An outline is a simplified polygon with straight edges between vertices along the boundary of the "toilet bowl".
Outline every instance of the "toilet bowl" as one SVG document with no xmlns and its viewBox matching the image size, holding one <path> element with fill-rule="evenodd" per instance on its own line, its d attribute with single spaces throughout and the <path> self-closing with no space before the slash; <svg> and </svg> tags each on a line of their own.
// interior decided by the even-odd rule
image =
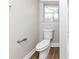
<svg viewBox="0 0 79 59">
<path fill-rule="evenodd" d="M 36 51 L 39 51 L 40 55 L 39 53 L 39 59 L 45 59 L 47 56 L 49 52 L 50 46 L 50 40 L 44 40 L 40 42 L 39 42 L 36 47 Z"/>
<path fill-rule="evenodd" d="M 44 40 L 40 42 L 39 42 L 36 47 L 36 51 L 42 51 L 49 47 L 50 43 L 50 40 Z"/>
<path fill-rule="evenodd" d="M 40 55 L 39 53 L 39 59 L 46 59 L 47 56 L 49 52 L 50 48 L 50 40 L 52 39 L 53 35 L 53 30 L 51 29 L 44 29 L 44 40 L 43 40 L 36 45 L 36 51 L 39 51 Z"/>
</svg>

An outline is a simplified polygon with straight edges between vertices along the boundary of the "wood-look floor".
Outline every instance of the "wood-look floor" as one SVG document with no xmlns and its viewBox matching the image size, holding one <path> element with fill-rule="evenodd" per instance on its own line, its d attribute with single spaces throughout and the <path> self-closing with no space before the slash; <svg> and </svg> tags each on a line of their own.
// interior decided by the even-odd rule
<svg viewBox="0 0 79 59">
<path fill-rule="evenodd" d="M 48 55 L 46 59 L 59 59 L 59 47 L 51 47 Z M 36 51 L 30 58 L 31 59 L 39 59 L 39 52 Z"/>
</svg>

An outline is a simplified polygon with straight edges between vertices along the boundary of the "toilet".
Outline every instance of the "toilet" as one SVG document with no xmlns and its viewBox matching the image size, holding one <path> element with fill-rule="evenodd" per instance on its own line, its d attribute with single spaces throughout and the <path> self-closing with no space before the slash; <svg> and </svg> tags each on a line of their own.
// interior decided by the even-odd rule
<svg viewBox="0 0 79 59">
<path fill-rule="evenodd" d="M 52 29 L 45 29 L 43 30 L 44 36 L 44 40 L 43 40 L 36 45 L 36 52 L 37 50 L 40 54 L 39 55 L 39 59 L 46 59 L 47 56 L 49 52 L 50 48 L 50 42 L 53 38 L 54 34 L 54 30 Z"/>
</svg>

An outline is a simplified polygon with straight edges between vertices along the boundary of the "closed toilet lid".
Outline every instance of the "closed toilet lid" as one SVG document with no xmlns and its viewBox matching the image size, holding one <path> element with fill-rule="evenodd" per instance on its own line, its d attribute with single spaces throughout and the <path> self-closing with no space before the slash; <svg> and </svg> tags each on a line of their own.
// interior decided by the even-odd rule
<svg viewBox="0 0 79 59">
<path fill-rule="evenodd" d="M 39 50 L 49 46 L 50 40 L 44 40 L 40 42 L 39 42 L 36 47 L 36 49 L 38 49 Z"/>
</svg>

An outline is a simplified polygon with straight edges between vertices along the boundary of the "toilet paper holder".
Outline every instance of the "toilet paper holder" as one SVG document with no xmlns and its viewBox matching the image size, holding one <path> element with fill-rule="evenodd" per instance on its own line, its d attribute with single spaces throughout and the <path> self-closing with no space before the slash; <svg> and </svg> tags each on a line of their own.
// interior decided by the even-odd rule
<svg viewBox="0 0 79 59">
<path fill-rule="evenodd" d="M 27 38 L 23 38 L 25 39 L 19 40 L 18 39 L 17 43 L 21 43 L 27 40 Z"/>
</svg>

